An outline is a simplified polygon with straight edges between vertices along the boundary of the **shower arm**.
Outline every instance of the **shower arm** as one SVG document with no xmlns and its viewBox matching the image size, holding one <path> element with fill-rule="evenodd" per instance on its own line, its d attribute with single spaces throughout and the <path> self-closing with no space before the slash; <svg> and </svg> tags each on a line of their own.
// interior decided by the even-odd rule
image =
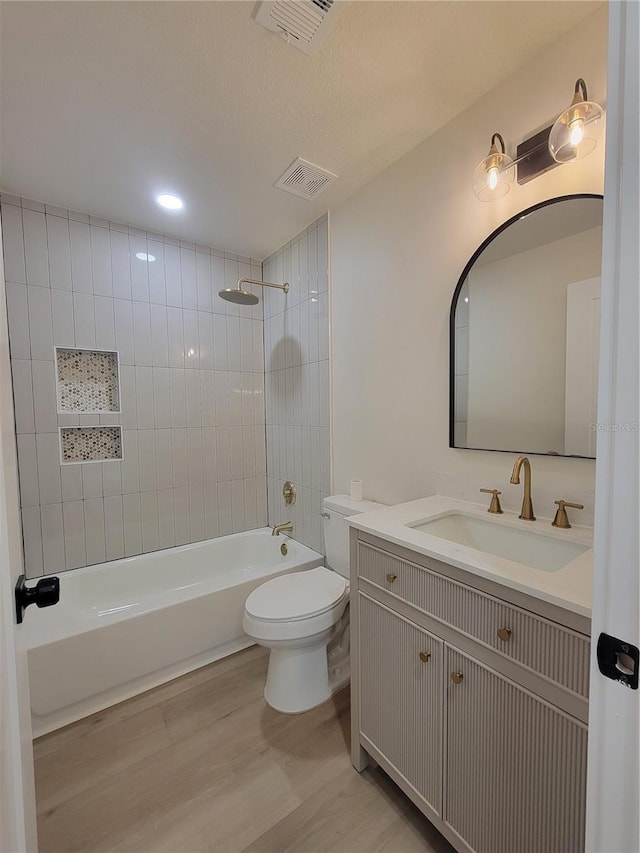
<svg viewBox="0 0 640 853">
<path fill-rule="evenodd" d="M 242 284 L 254 284 L 263 287 L 269 287 L 283 290 L 286 295 L 289 291 L 289 283 L 285 282 L 283 285 L 249 278 L 240 278 L 237 283 L 237 288 L 240 292 Z"/>
</svg>

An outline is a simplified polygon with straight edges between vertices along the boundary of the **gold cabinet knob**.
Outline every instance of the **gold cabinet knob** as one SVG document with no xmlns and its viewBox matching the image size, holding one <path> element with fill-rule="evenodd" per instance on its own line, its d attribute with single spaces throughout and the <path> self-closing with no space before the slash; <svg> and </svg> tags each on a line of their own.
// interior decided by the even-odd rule
<svg viewBox="0 0 640 853">
<path fill-rule="evenodd" d="M 456 684 L 460 684 L 463 680 L 463 673 L 459 671 L 455 671 L 450 673 L 450 677 L 452 681 Z"/>
<path fill-rule="evenodd" d="M 507 627 L 502 627 L 497 630 L 497 634 L 500 640 L 505 642 L 509 641 L 512 635 L 512 630 Z"/>
<path fill-rule="evenodd" d="M 388 583 L 392 583 L 397 579 L 397 575 L 392 573 L 390 573 L 386 575 L 386 579 Z"/>
<path fill-rule="evenodd" d="M 420 661 L 424 663 L 428 662 L 431 656 L 431 652 L 425 651 L 421 651 L 419 654 Z"/>
</svg>

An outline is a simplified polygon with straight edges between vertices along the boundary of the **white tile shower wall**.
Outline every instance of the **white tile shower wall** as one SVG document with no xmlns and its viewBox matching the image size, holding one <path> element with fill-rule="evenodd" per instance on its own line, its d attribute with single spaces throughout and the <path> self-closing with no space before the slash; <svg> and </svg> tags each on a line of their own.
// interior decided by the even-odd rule
<svg viewBox="0 0 640 853">
<path fill-rule="evenodd" d="M 267 468 L 269 523 L 273 524 L 288 520 L 294 523 L 293 537 L 319 551 L 324 552 L 321 520 L 322 500 L 330 491 L 329 407 L 328 239 L 328 222 L 326 214 L 263 262 L 264 280 L 279 283 L 287 280 L 292 288 L 285 297 L 280 290 L 266 289 L 264 304 L 266 433 L 267 437 Z M 293 507 L 285 506 L 282 495 L 282 485 L 290 479 L 297 488 L 297 501 Z"/>
<path fill-rule="evenodd" d="M 266 525 L 263 317 L 261 304 L 249 309 L 219 300 L 216 292 L 243 276 L 261 279 L 261 262 L 65 210 L 1 195 L 1 204 L 24 539 L 27 573 L 30 577 Z M 54 346 L 118 350 L 120 361 L 121 413 L 93 415 L 56 415 Z M 60 467 L 58 427 L 122 425 L 123 460 Z"/>
</svg>

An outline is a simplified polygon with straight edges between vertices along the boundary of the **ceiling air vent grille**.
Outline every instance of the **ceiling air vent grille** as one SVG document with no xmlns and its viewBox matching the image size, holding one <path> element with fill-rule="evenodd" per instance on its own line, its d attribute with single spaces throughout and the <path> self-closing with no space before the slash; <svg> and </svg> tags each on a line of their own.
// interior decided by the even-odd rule
<svg viewBox="0 0 640 853">
<path fill-rule="evenodd" d="M 278 33 L 290 44 L 308 54 L 315 49 L 339 13 L 339 8 L 333 8 L 335 0 L 263 0 L 258 5 L 255 15 L 256 20 L 270 31 Z"/>
<path fill-rule="evenodd" d="M 338 176 L 331 172 L 298 157 L 285 171 L 275 183 L 276 187 L 306 199 L 313 199 L 329 185 L 336 180 Z"/>
</svg>

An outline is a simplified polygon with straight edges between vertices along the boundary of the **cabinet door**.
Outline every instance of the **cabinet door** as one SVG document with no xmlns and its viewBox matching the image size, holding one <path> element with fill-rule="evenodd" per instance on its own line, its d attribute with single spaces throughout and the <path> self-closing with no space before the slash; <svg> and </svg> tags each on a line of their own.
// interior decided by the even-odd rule
<svg viewBox="0 0 640 853">
<path fill-rule="evenodd" d="M 475 853 L 580 853 L 584 848 L 587 728 L 582 723 L 556 709 L 492 670 L 448 646 L 445 650 L 446 684 L 445 821 Z"/>
<path fill-rule="evenodd" d="M 359 597 L 360 667 L 360 731 L 414 788 L 437 814 L 441 814 L 442 788 L 442 752 L 443 642 L 360 593 Z"/>
</svg>

